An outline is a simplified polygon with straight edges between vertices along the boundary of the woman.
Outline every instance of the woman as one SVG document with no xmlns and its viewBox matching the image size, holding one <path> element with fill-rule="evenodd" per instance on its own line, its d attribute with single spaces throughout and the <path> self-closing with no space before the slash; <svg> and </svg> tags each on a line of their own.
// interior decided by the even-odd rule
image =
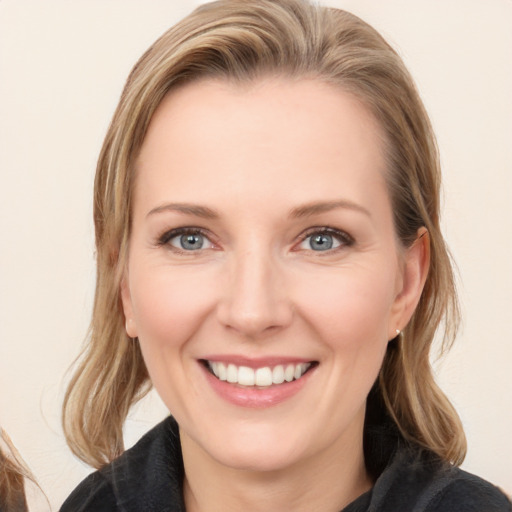
<svg viewBox="0 0 512 512">
<path fill-rule="evenodd" d="M 465 455 L 465 439 L 458 415 L 433 380 L 428 356 L 433 337 L 443 318 L 447 348 L 457 329 L 458 309 L 450 261 L 439 227 L 439 165 L 434 137 L 424 107 L 400 58 L 370 26 L 346 12 L 314 6 L 300 0 L 260 1 L 226 1 L 204 5 L 161 37 L 137 63 L 127 83 L 100 155 L 95 186 L 95 215 L 98 274 L 90 343 L 65 398 L 64 424 L 70 446 L 80 458 L 101 470 L 88 477 L 67 500 L 61 510 L 343 510 L 347 512 L 367 510 L 511 510 L 507 498 L 491 484 L 457 469 Z M 130 408 L 149 388 L 153 384 L 173 415 L 147 434 L 135 447 L 123 453 L 122 426 Z"/>
</svg>

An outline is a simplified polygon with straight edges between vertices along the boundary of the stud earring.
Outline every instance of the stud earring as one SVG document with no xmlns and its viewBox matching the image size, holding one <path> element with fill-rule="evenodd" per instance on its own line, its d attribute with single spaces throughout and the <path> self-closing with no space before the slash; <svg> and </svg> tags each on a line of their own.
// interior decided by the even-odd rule
<svg viewBox="0 0 512 512">
<path fill-rule="evenodd" d="M 401 335 L 401 331 L 400 329 L 396 329 L 396 336 L 400 336 Z"/>
</svg>

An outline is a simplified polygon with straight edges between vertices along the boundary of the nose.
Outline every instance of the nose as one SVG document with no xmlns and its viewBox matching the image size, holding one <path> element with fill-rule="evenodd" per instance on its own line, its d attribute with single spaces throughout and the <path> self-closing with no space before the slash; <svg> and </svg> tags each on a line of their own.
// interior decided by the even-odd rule
<svg viewBox="0 0 512 512">
<path fill-rule="evenodd" d="M 234 256 L 229 269 L 226 289 L 221 293 L 222 299 L 218 304 L 217 315 L 220 322 L 226 327 L 247 338 L 255 339 L 277 331 L 286 327 L 291 323 L 293 315 L 293 308 L 285 284 L 283 275 L 277 263 L 264 251 L 253 250 L 246 252 L 242 255 Z"/>
</svg>

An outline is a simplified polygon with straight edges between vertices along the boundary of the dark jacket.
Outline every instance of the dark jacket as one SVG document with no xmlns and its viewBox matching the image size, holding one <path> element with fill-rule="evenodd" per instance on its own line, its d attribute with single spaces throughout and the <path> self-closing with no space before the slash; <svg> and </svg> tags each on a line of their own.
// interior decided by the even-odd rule
<svg viewBox="0 0 512 512">
<path fill-rule="evenodd" d="M 376 481 L 374 487 L 342 510 L 344 512 L 512 512 L 511 503 L 500 490 L 480 478 L 442 462 L 431 453 L 408 447 L 393 430 L 387 432 L 382 430 L 371 433 L 365 440 L 366 459 L 372 461 L 370 471 L 375 473 Z M 75 489 L 62 506 L 61 512 L 185 512 L 182 492 L 183 466 L 178 427 L 173 418 L 169 417 L 146 434 L 137 444 L 104 468 L 90 475 Z"/>
</svg>

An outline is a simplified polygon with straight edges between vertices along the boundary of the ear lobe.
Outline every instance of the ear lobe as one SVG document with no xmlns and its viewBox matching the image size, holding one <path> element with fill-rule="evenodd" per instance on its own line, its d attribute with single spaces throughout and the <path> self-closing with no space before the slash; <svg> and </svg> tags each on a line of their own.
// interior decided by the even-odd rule
<svg viewBox="0 0 512 512">
<path fill-rule="evenodd" d="M 120 292 L 124 315 L 125 317 L 125 328 L 126 332 L 129 337 L 134 338 L 138 336 L 136 325 L 135 321 L 133 317 L 133 310 L 131 297 L 126 275 L 122 279 L 120 286 Z"/>
<path fill-rule="evenodd" d="M 402 285 L 401 289 L 395 298 L 392 310 L 391 321 L 389 328 L 388 339 L 395 338 L 397 329 L 403 330 L 412 316 L 420 299 L 428 273 L 430 264 L 430 238 L 427 228 L 423 227 L 418 230 L 417 238 L 411 246 L 407 248 L 404 256 L 404 260 L 402 280 Z"/>
</svg>

